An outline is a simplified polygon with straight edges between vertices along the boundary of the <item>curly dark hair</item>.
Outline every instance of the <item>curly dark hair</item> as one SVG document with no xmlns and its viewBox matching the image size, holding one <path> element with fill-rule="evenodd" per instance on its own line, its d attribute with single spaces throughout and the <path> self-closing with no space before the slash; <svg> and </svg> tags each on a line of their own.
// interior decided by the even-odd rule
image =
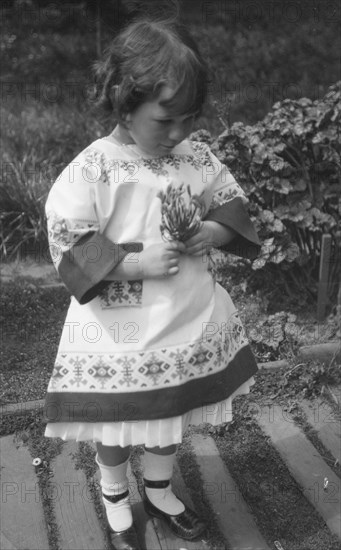
<svg viewBox="0 0 341 550">
<path fill-rule="evenodd" d="M 185 113 L 199 115 L 207 96 L 208 72 L 206 65 L 195 42 L 188 32 L 186 28 L 177 22 L 166 22 L 144 19 L 131 24 L 117 35 L 106 52 L 103 61 L 97 63 L 95 67 L 96 75 L 96 97 L 95 104 L 109 113 L 113 113 L 123 125 L 126 115 L 132 112 L 149 98 L 157 97 L 160 91 L 161 86 L 166 85 L 174 89 L 174 95 L 164 103 L 177 114 Z"/>
</svg>

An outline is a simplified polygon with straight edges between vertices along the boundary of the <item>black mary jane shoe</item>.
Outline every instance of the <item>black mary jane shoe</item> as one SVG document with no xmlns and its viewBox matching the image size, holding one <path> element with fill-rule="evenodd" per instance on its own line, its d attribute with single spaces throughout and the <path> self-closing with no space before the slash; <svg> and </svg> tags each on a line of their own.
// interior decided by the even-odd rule
<svg viewBox="0 0 341 550">
<path fill-rule="evenodd" d="M 108 533 L 111 544 L 114 550 L 142 550 L 138 542 L 136 532 L 133 525 L 126 530 L 121 532 L 117 532 L 108 527 Z"/>
<path fill-rule="evenodd" d="M 163 519 L 175 535 L 183 539 L 190 541 L 196 539 L 206 531 L 207 527 L 206 523 L 198 517 L 196 513 L 185 505 L 184 502 L 185 510 L 181 513 L 174 516 L 162 511 L 151 503 L 146 494 L 144 494 L 144 507 L 146 512 L 150 515 L 157 518 Z M 159 482 L 152 482 L 154 488 L 158 487 L 160 488 Z M 150 482 L 148 481 L 145 486 L 151 486 Z"/>
</svg>

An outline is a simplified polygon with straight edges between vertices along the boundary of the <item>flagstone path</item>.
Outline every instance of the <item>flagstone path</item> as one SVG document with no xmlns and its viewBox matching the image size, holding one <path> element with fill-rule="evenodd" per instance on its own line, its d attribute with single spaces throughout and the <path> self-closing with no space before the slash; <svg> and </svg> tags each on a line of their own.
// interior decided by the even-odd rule
<svg viewBox="0 0 341 550">
<path fill-rule="evenodd" d="M 297 481 L 305 497 L 319 513 L 330 531 L 341 541 L 340 479 L 297 425 L 286 409 L 278 406 L 264 407 L 256 419 L 259 425 L 286 464 L 289 474 Z M 1 468 L 1 550 L 48 550 L 48 524 L 45 518 L 38 477 L 32 464 L 32 459 L 27 446 L 19 442 L 14 434 L 0 438 Z M 238 487 L 222 460 L 213 439 L 209 436 L 193 433 L 191 440 L 193 454 L 202 478 L 202 491 L 207 498 L 215 515 L 224 544 L 218 550 L 281 550 L 281 543 L 277 541 L 268 541 L 255 522 L 251 509 L 244 500 Z M 61 550 L 106 550 L 110 549 L 104 528 L 83 470 L 76 468 L 77 442 L 63 443 L 62 452 L 51 462 L 50 495 L 58 528 L 58 545 Z M 210 550 L 210 542 L 206 538 L 190 543 L 179 539 L 172 534 L 162 521 L 151 518 L 145 513 L 136 478 L 129 468 L 130 491 L 134 517 L 141 547 L 150 550 Z M 340 418 L 321 400 L 312 404 L 306 401 L 299 404 L 309 424 L 334 461 L 341 461 Z M 175 470 L 173 485 L 178 495 L 189 505 L 195 506 L 186 487 L 177 464 Z M 98 472 L 93 480 L 99 485 Z M 29 403 L 24 408 L 30 410 Z"/>
</svg>

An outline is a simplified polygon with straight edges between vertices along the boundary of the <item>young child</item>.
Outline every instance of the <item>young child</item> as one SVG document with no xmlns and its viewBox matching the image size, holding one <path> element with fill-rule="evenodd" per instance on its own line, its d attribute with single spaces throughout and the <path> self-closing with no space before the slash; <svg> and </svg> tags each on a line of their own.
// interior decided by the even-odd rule
<svg viewBox="0 0 341 550">
<path fill-rule="evenodd" d="M 250 256 L 258 249 L 259 242 L 244 206 L 247 201 L 242 190 L 227 169 L 211 152 L 206 144 L 186 140 L 206 98 L 207 71 L 196 45 L 184 29 L 175 24 L 144 20 L 130 24 L 114 41 L 105 59 L 98 69 L 99 104 L 109 109 L 118 124 L 109 136 L 95 141 L 75 158 L 59 177 L 50 191 L 46 206 L 51 251 L 57 270 L 72 295 L 46 400 L 47 436 L 79 441 L 89 440 L 97 443 L 97 463 L 101 473 L 101 487 L 113 546 L 117 549 L 138 549 L 129 500 L 127 466 L 131 446 L 144 444 L 145 509 L 149 514 L 163 519 L 178 536 L 191 541 L 203 534 L 206 524 L 174 494 L 170 483 L 176 449 L 187 426 L 208 422 L 214 425 L 231 420 L 231 402 L 235 395 L 248 392 L 257 368 L 237 312 L 227 292 L 215 282 L 209 269 L 208 254 L 211 247 Z"/>
</svg>

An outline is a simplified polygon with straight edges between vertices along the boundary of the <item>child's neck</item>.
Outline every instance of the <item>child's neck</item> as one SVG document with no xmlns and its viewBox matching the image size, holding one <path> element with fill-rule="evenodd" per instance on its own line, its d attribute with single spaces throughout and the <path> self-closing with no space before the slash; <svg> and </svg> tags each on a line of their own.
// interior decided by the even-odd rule
<svg viewBox="0 0 341 550">
<path fill-rule="evenodd" d="M 119 124 L 114 128 L 114 129 L 112 133 L 113 137 L 123 145 L 134 144 L 135 144 L 135 142 L 125 127 Z"/>
</svg>

